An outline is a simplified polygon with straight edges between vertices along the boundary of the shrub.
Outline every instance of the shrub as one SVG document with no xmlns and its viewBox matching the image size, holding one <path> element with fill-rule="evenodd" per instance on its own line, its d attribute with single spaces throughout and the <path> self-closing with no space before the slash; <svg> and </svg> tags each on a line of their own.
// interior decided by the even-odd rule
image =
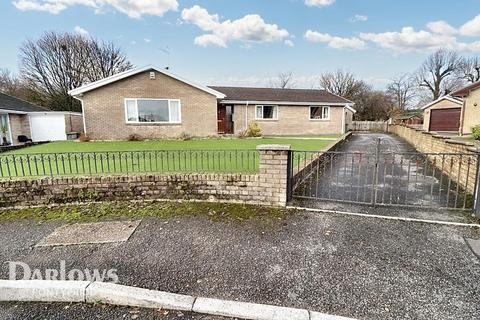
<svg viewBox="0 0 480 320">
<path fill-rule="evenodd" d="M 475 140 L 480 140 L 480 125 L 477 125 L 472 128 L 472 134 Z"/>
<path fill-rule="evenodd" d="M 245 134 L 248 137 L 261 137 L 262 135 L 261 129 L 257 122 L 251 122 L 248 127 Z"/>
<path fill-rule="evenodd" d="M 241 131 L 237 134 L 237 138 L 241 139 L 245 139 L 247 136 L 247 131 L 245 130 L 246 131 Z"/>
<path fill-rule="evenodd" d="M 128 136 L 127 140 L 130 141 L 142 141 L 144 140 L 143 137 L 139 136 L 141 135 L 136 134 L 132 134 Z"/>
<path fill-rule="evenodd" d="M 79 139 L 80 142 L 89 142 L 91 140 L 89 136 L 87 134 L 83 133 L 81 133 Z"/>
</svg>

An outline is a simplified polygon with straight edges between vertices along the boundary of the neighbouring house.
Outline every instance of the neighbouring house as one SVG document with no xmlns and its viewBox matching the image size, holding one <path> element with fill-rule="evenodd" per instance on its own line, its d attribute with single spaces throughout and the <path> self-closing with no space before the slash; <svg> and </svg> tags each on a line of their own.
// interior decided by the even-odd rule
<svg viewBox="0 0 480 320">
<path fill-rule="evenodd" d="M 24 138 L 31 139 L 33 142 L 67 140 L 67 134 L 74 132 L 78 133 L 83 132 L 83 123 L 81 113 L 51 111 L 43 107 L 37 106 L 23 100 L 1 93 L 0 94 L 0 134 L 1 138 L 0 145 L 16 145 L 25 142 Z"/>
<path fill-rule="evenodd" d="M 424 113 L 424 122 L 423 129 L 426 131 L 441 132 L 452 132 L 462 135 L 471 133 L 471 128 L 476 125 L 480 124 L 480 82 L 477 82 L 454 92 L 449 95 L 444 96 L 423 107 Z"/>
<path fill-rule="evenodd" d="M 423 110 L 413 109 L 411 110 L 404 110 L 402 113 L 392 117 L 391 122 L 395 124 L 400 124 L 412 126 L 419 126 L 423 125 Z"/>
<path fill-rule="evenodd" d="M 177 76 L 164 69 L 149 67 L 145 67 L 124 72 L 70 91 L 71 95 L 82 102 L 85 131 L 92 140 L 123 140 L 134 134 L 149 139 L 174 138 L 184 134 L 202 137 L 223 134 L 238 134 L 245 131 L 250 123 L 257 122 L 265 135 L 299 135 L 343 133 L 347 130 L 355 112 L 352 102 L 322 90 L 256 88 L 224 87 L 209 87 L 197 84 Z"/>
<path fill-rule="evenodd" d="M 473 126 L 480 125 L 480 81 L 479 81 L 452 93 L 452 96 L 463 99 L 460 129 L 459 130 L 461 134 L 470 134 Z"/>
</svg>

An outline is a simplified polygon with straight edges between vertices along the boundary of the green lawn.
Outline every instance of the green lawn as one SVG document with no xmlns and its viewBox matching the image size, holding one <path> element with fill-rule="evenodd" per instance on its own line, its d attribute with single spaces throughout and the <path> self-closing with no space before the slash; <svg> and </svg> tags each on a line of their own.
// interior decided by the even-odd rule
<svg viewBox="0 0 480 320">
<path fill-rule="evenodd" d="M 23 154 L 46 153 L 85 152 L 129 151 L 173 150 L 255 150 L 257 145 L 266 144 L 290 144 L 294 150 L 317 151 L 321 150 L 333 142 L 328 140 L 314 140 L 280 138 L 263 138 L 259 139 L 199 139 L 183 141 L 179 140 L 162 140 L 140 141 L 108 141 L 90 142 L 62 141 L 49 143 L 16 150 L 3 154 Z M 321 137 L 330 138 L 338 138 L 338 135 L 327 135 Z"/>
<path fill-rule="evenodd" d="M 126 141 L 104 142 L 82 142 L 70 141 L 54 142 L 30 147 L 0 154 L 0 178 L 38 177 L 47 176 L 119 174 L 149 173 L 182 172 L 258 172 L 258 153 L 255 148 L 261 144 L 290 144 L 294 150 L 321 151 L 334 141 L 326 140 L 314 140 L 279 138 L 262 138 L 260 139 L 200 139 L 183 141 L 177 140 L 158 140 L 135 142 Z"/>
</svg>

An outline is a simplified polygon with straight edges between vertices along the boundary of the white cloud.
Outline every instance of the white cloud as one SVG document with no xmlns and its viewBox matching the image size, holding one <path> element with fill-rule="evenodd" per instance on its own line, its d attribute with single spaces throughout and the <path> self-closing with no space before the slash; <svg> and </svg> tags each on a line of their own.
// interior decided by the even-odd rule
<svg viewBox="0 0 480 320">
<path fill-rule="evenodd" d="M 356 14 L 358 15 L 356 15 L 349 20 L 352 22 L 364 22 L 368 21 L 368 16 L 364 15 Z"/>
<path fill-rule="evenodd" d="M 336 36 L 333 36 L 327 33 L 321 33 L 316 31 L 308 30 L 305 34 L 304 38 L 308 41 L 316 43 L 327 43 L 329 48 L 340 49 L 366 49 L 366 42 L 356 37 L 348 38 L 344 38 Z"/>
<path fill-rule="evenodd" d="M 432 21 L 434 22 L 430 22 L 427 24 L 427 28 L 432 32 L 436 34 L 447 35 L 451 35 L 457 33 L 457 30 L 445 21 Z"/>
<path fill-rule="evenodd" d="M 227 44 L 225 40 L 218 36 L 214 34 L 206 34 L 199 36 L 194 39 L 194 43 L 201 46 L 206 47 L 211 45 L 226 48 Z"/>
<path fill-rule="evenodd" d="M 480 15 L 477 16 L 460 27 L 460 32 L 462 35 L 471 36 L 480 36 Z"/>
<path fill-rule="evenodd" d="M 439 28 L 435 30 L 435 33 L 423 30 L 416 31 L 413 27 L 405 27 L 399 32 L 369 33 L 361 33 L 359 37 L 366 41 L 370 41 L 382 48 L 391 50 L 397 53 L 414 52 L 420 52 L 431 51 L 443 48 L 457 50 L 467 52 L 480 52 L 480 41 L 472 42 L 459 42 L 455 36 L 449 33 L 453 30 Z"/>
<path fill-rule="evenodd" d="M 305 4 L 308 6 L 324 7 L 327 6 L 331 5 L 336 1 L 334 0 L 305 0 Z"/>
<path fill-rule="evenodd" d="M 369 33 L 361 33 L 360 38 L 370 41 L 378 45 L 379 47 L 392 50 L 398 52 L 405 52 L 429 50 L 437 49 L 443 47 L 447 47 L 455 42 L 455 38 L 447 35 L 434 35 L 427 31 L 422 30 L 418 31 L 411 27 L 405 27 L 399 32 Z"/>
<path fill-rule="evenodd" d="M 13 1 L 13 5 L 18 9 L 23 11 L 27 11 L 31 10 L 36 11 L 41 11 L 48 12 L 52 14 L 57 14 L 66 9 L 68 7 L 64 4 L 59 2 L 40 2 L 35 0 L 29 1 L 31 0 L 20 0 L 16 1 Z"/>
<path fill-rule="evenodd" d="M 88 36 L 89 34 L 89 32 L 85 29 L 80 26 L 76 25 L 78 26 L 75 26 L 74 31 L 76 33 L 84 36 Z"/>
<path fill-rule="evenodd" d="M 152 40 L 148 38 L 144 38 L 144 42 L 146 43 L 150 43 L 151 41 Z"/>
<path fill-rule="evenodd" d="M 362 49 L 367 47 L 369 41 L 381 48 L 390 50 L 396 53 L 419 52 L 427 52 L 439 49 L 451 49 L 466 52 L 480 52 L 480 41 L 468 42 L 462 41 L 457 37 L 459 34 L 473 36 L 480 35 L 480 15 L 466 23 L 458 30 L 445 21 L 435 21 L 429 22 L 426 26 L 427 30 L 416 30 L 412 27 L 408 26 L 403 28 L 399 31 L 372 33 L 374 32 L 360 33 L 358 36 L 349 38 L 335 36 L 325 33 L 321 33 L 309 30 L 305 33 L 305 38 L 311 42 L 320 42 L 327 43 L 329 47 L 339 49 L 347 48 L 350 49 Z"/>
<path fill-rule="evenodd" d="M 294 42 L 292 40 L 288 39 L 284 41 L 284 44 L 289 47 L 294 47 Z"/>
<path fill-rule="evenodd" d="M 176 11 L 178 8 L 178 4 L 177 0 L 15 0 L 11 3 L 18 9 L 24 11 L 32 10 L 37 11 L 45 11 L 53 14 L 57 14 L 71 6 L 81 5 L 94 8 L 96 13 L 103 12 L 104 6 L 109 6 L 120 12 L 125 14 L 132 18 L 139 18 L 143 15 L 150 15 L 163 16 L 168 11 L 172 10 Z"/>
<path fill-rule="evenodd" d="M 229 41 L 239 41 L 249 43 L 254 42 L 258 42 L 262 43 L 267 42 L 281 41 L 289 36 L 288 30 L 281 29 L 275 24 L 269 24 L 264 21 L 261 16 L 254 14 L 250 14 L 236 20 L 227 20 L 220 22 L 219 16 L 215 14 L 211 14 L 205 9 L 197 5 L 191 8 L 182 10 L 182 19 L 187 22 L 195 25 L 207 33 L 195 38 L 195 44 L 203 46 L 207 46 L 212 45 L 222 47 L 227 47 Z"/>
</svg>

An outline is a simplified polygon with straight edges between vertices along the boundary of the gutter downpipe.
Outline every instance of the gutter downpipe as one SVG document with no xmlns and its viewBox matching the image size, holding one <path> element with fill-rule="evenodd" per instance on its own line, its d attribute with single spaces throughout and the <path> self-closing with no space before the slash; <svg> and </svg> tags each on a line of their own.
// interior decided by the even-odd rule
<svg viewBox="0 0 480 320">
<path fill-rule="evenodd" d="M 84 108 L 84 104 L 82 99 L 79 98 L 83 95 L 79 95 L 77 96 L 73 96 L 73 97 L 81 102 L 82 116 L 83 126 L 84 130 L 84 134 L 87 135 L 86 122 Z"/>
<path fill-rule="evenodd" d="M 465 118 L 466 100 L 466 96 L 462 99 L 463 101 L 461 115 L 460 125 L 459 132 L 459 136 L 463 136 L 464 122 Z"/>
<path fill-rule="evenodd" d="M 249 130 L 248 129 L 248 113 L 249 101 L 246 101 L 246 105 L 245 120 L 245 131 Z"/>
</svg>

